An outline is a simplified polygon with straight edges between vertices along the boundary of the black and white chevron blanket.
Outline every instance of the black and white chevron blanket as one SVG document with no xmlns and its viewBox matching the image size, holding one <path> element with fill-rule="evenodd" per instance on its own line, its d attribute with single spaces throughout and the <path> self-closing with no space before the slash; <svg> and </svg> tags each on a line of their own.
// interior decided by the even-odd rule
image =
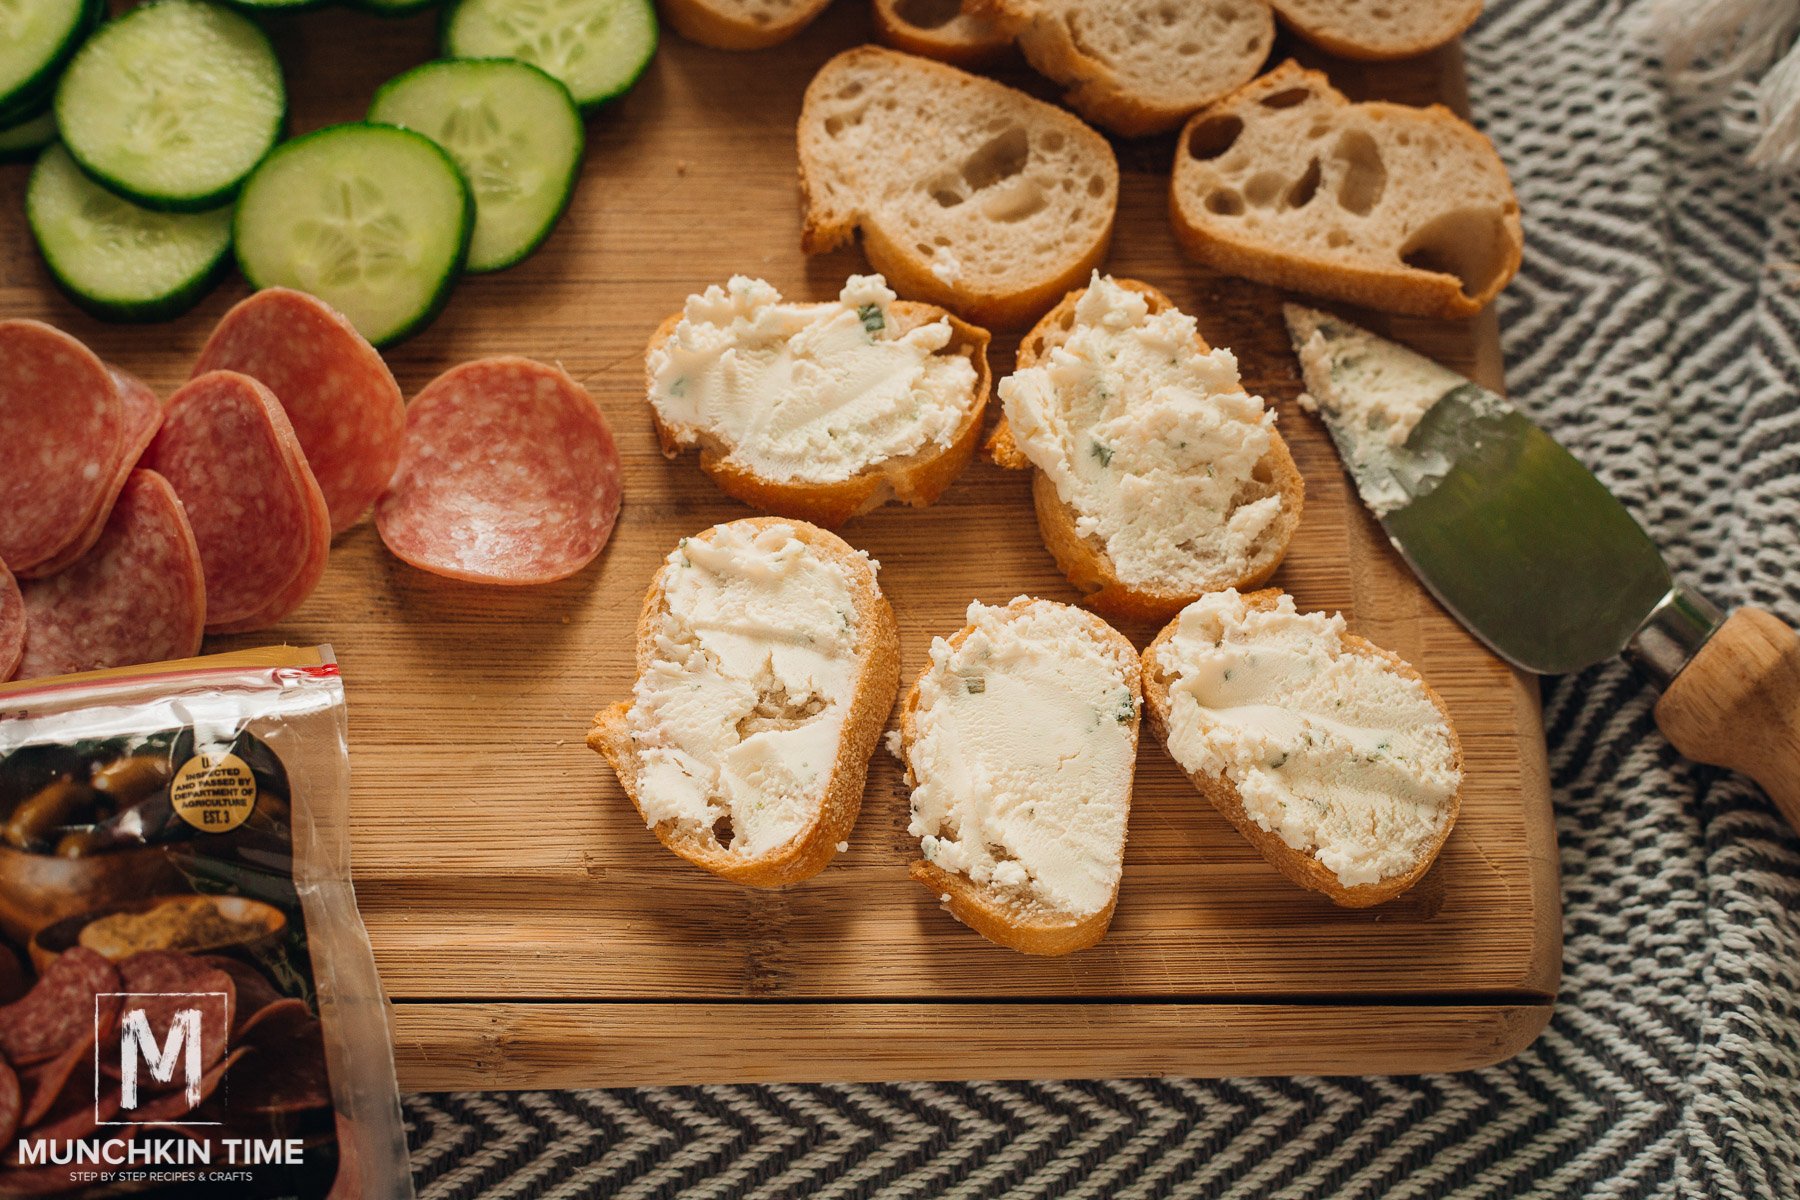
<svg viewBox="0 0 1800 1200">
<path fill-rule="evenodd" d="M 1744 780 L 1682 762 L 1654 729 L 1651 694 L 1616 663 L 1546 683 L 1546 714 L 1566 899 L 1564 988 L 1549 1031 L 1517 1060 L 1470 1074 L 1404 1078 L 707 1088 L 408 1097 L 416 1174 L 422 1200 L 546 1197 L 666 1198 L 1205 1197 L 1363 1198 L 1678 1197 L 1711 1200 L 1800 1199 L 1800 843 Z M 1509 385 L 1516 398 L 1608 482 L 1666 549 L 1676 569 L 1722 601 L 1758 603 L 1800 621 L 1800 184 L 1755 173 L 1743 164 L 1754 133 L 1750 90 L 1671 95 L 1641 25 L 1644 5 L 1623 0 L 1496 0 L 1466 42 L 1475 114 L 1510 164 L 1523 207 L 1527 244 L 1523 272 L 1501 300 Z"/>
</svg>

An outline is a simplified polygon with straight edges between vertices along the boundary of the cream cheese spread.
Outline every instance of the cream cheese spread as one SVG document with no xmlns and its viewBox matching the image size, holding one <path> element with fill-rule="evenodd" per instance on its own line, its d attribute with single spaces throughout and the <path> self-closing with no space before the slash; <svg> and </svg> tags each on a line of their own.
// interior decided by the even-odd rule
<svg viewBox="0 0 1800 1200">
<path fill-rule="evenodd" d="M 1023 607 L 969 606 L 970 631 L 958 645 L 940 637 L 933 642 L 930 666 L 920 682 L 908 763 L 913 784 L 911 831 L 927 860 L 980 884 L 1013 891 L 1030 905 L 1080 917 L 1102 911 L 1116 891 L 1122 868 L 1139 705 L 1131 656 L 1094 636 L 1094 617 L 1062 604 L 1034 600 Z"/>
<path fill-rule="evenodd" d="M 648 826 L 671 822 L 687 830 L 711 830 L 731 852 L 754 858 L 775 849 L 806 828 L 816 815 L 835 763 L 860 665 L 855 653 L 859 621 L 850 571 L 802 542 L 791 526 L 734 522 L 684 540 L 666 559 L 661 578 L 664 593 L 650 661 L 636 683 L 629 720 L 641 764 L 637 797 Z"/>
<path fill-rule="evenodd" d="M 1461 780 L 1455 736 L 1421 682 L 1346 644 L 1342 614 L 1300 613 L 1286 594 L 1272 610 L 1252 609 L 1234 589 L 1202 597 L 1180 613 L 1174 635 L 1157 650 L 1157 667 L 1169 681 L 1169 752 L 1186 771 L 1231 780 L 1251 820 L 1296 850 L 1313 855 L 1347 887 L 1374 883 L 1409 870 L 1432 848 L 1447 824 Z"/>
<path fill-rule="evenodd" d="M 943 353 L 954 337 L 949 321 L 942 318 L 901 333 L 890 311 L 896 297 L 880 275 L 850 277 L 835 304 L 785 303 L 770 283 L 741 276 L 689 298 L 673 333 L 648 355 L 650 402 L 683 447 L 707 442 L 724 450 L 726 461 L 772 481 L 823 484 L 842 482 L 886 461 L 950 446 L 975 401 L 976 370 L 965 354 Z"/>
<path fill-rule="evenodd" d="M 1241 388 L 1235 359 L 1228 350 L 1196 351 L 1194 318 L 1172 309 L 1152 315 L 1144 297 L 1097 273 L 1076 305 L 1072 332 L 1046 359 L 1003 380 L 998 391 L 1020 450 L 1054 483 L 1059 499 L 1075 513 L 1077 534 L 1103 547 L 1122 583 L 1162 591 L 1197 592 L 1224 585 L 1247 574 L 1280 510 L 1279 495 L 1247 499 L 1257 465 L 1271 450 L 1276 416 Z"/>
</svg>

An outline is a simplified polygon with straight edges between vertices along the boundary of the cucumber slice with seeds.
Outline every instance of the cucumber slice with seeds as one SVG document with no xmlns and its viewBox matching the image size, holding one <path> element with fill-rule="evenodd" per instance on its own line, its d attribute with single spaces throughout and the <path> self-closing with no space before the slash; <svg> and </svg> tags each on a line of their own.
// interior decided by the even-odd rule
<svg viewBox="0 0 1800 1200">
<path fill-rule="evenodd" d="M 510 59 L 453 59 L 424 64 L 389 81 L 376 92 L 368 119 L 418 130 L 439 144 L 459 165 L 475 196 L 476 214 L 467 267 L 472 272 L 493 271 L 519 262 L 546 238 L 570 200 L 585 140 L 580 116 L 565 86 L 536 67 Z"/>
<path fill-rule="evenodd" d="M 657 23 L 651 0 L 457 0 L 445 15 L 442 40 L 445 55 L 457 58 L 515 58 L 540 68 L 562 82 L 585 113 L 627 92 L 649 65 L 657 44 Z"/>
<path fill-rule="evenodd" d="M 28 221 L 39 250 L 57 283 L 79 307 L 103 319 L 137 321 L 168 319 L 192 307 L 218 279 L 230 246 L 231 214 L 228 206 L 208 213 L 182 214 L 148 211 L 110 193 L 85 176 L 61 145 L 53 145 L 41 155 L 31 174 L 26 199 Z"/>
<path fill-rule="evenodd" d="M 19 117 L 40 106 L 52 89 L 57 76 L 102 14 L 95 0 L 0 0 L 0 116 Z"/>
<path fill-rule="evenodd" d="M 55 107 L 61 135 L 75 161 L 106 188 L 147 207 L 169 211 L 203 211 L 227 202 L 277 140 L 285 115 L 285 91 L 278 61 L 266 36 L 249 19 L 203 0 L 154 0 L 101 27 L 79 50 L 57 87 Z"/>
<path fill-rule="evenodd" d="M 459 170 L 441 147 L 417 132 L 380 124 L 347 124 L 328 127 L 279 146 L 254 172 L 239 197 L 233 229 L 237 259 L 244 276 L 256 287 L 287 286 L 310 293 L 339 309 L 372 344 L 388 344 L 422 328 L 437 314 L 464 265 L 474 220 L 473 198 Z"/>
<path fill-rule="evenodd" d="M 53 113 L 47 110 L 0 130 L 0 163 L 24 161 L 34 158 L 42 148 L 56 139 L 57 131 Z"/>
</svg>

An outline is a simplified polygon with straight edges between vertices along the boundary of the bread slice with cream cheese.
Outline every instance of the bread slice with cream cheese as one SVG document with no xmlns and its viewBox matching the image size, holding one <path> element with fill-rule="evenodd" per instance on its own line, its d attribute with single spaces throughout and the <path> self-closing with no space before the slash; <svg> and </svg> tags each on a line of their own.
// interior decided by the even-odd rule
<svg viewBox="0 0 1800 1200">
<path fill-rule="evenodd" d="M 807 89 L 797 131 L 800 179 L 806 209 L 802 243 L 807 254 L 835 250 L 860 230 L 867 259 L 901 295 L 938 304 L 990 329 L 1025 327 L 1101 262 L 1110 238 L 1120 186 L 1117 162 L 1106 140 L 1068 112 L 1003 85 L 927 59 L 872 45 L 846 50 L 822 66 Z"/>
<path fill-rule="evenodd" d="M 1006 54 L 1013 43 L 1013 31 L 998 21 L 968 11 L 969 6 L 958 0 L 873 0 L 873 11 L 883 42 L 897 49 L 967 69 L 988 65 Z"/>
<path fill-rule="evenodd" d="M 1068 88 L 1064 100 L 1089 120 L 1123 136 L 1135 137 L 1173 130 L 1192 113 L 1251 80 L 1268 57 L 1276 29 L 1267 0 L 1110 0 L 1102 5 L 1086 0 L 969 0 L 975 13 L 1016 30 L 1019 47 L 1035 69 Z"/>
<path fill-rule="evenodd" d="M 776 45 L 795 36 L 823 12 L 831 0 L 659 0 L 658 6 L 664 19 L 685 38 L 715 49 L 738 51 L 761 49 Z"/>
<path fill-rule="evenodd" d="M 1263 400 L 1243 391 L 1231 353 L 1208 348 L 1192 319 L 1150 285 L 1095 274 L 1088 287 L 1070 294 L 1027 335 L 1018 351 L 1016 372 L 999 385 L 1004 414 L 987 443 L 987 455 L 1003 467 L 1035 469 L 1033 496 L 1041 535 L 1059 566 L 1095 609 L 1109 616 L 1165 620 L 1207 590 L 1257 587 L 1277 570 L 1298 527 L 1304 503 L 1304 481 Z"/>
<path fill-rule="evenodd" d="M 989 334 L 934 306 L 898 300 L 879 275 L 851 277 L 834 303 L 788 303 L 765 281 L 740 276 L 689 297 L 683 311 L 666 319 L 651 339 L 646 358 L 647 393 L 660 446 L 670 458 L 697 446 L 702 470 L 728 495 L 771 513 L 835 527 L 892 499 L 918 507 L 934 502 L 967 465 L 979 439 L 992 381 L 986 354 Z"/>
<path fill-rule="evenodd" d="M 1027 953 L 1058 956 L 1091 946 L 1104 936 L 1116 904 L 1122 872 L 1141 709 L 1140 665 L 1132 643 L 1096 616 L 1069 605 L 1022 597 L 1003 607 L 970 604 L 967 627 L 933 642 L 930 663 L 905 697 L 898 744 L 912 790 L 911 834 L 920 839 L 922 858 L 912 864 L 911 875 L 945 903 L 953 916 L 993 942 Z"/>
<path fill-rule="evenodd" d="M 1366 907 L 1393 899 L 1424 877 L 1451 832 L 1459 809 L 1464 757 L 1446 704 L 1411 664 L 1349 632 L 1341 615 L 1299 612 L 1292 598 L 1272 589 L 1244 596 L 1233 590 L 1209 595 L 1188 606 L 1143 652 L 1144 691 L 1152 728 L 1198 789 L 1283 875 L 1345 907 Z"/>
<path fill-rule="evenodd" d="M 1170 191 L 1171 220 L 1186 253 L 1210 267 L 1260 282 L 1397 313 L 1463 318 L 1479 313 L 1517 273 L 1523 252 L 1519 207 L 1505 167 L 1489 139 L 1448 109 L 1379 102 L 1352 103 L 1321 73 L 1287 62 L 1193 116 L 1178 140 Z"/>
<path fill-rule="evenodd" d="M 637 631 L 637 679 L 631 697 L 598 713 L 586 740 L 612 767 L 640 815 L 662 844 L 691 863 L 739 883 L 768 888 L 799 882 L 823 869 L 849 835 L 858 815 L 867 769 L 898 689 L 899 649 L 894 617 L 876 582 L 877 564 L 829 532 L 803 522 L 750 518 L 713 527 L 683 541 L 666 557 L 646 596 Z"/>
</svg>

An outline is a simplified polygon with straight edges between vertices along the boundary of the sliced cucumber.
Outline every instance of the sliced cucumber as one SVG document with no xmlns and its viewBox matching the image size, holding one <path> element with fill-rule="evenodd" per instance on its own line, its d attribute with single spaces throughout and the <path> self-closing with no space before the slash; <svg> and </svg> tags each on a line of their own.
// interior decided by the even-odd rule
<svg viewBox="0 0 1800 1200">
<path fill-rule="evenodd" d="M 0 0 L 0 114 L 11 119 L 38 107 L 54 86 L 55 79 L 97 20 L 100 10 L 94 0 Z"/>
<path fill-rule="evenodd" d="M 241 271 L 256 287 L 287 286 L 310 293 L 338 308 L 369 341 L 379 346 L 397 340 L 428 324 L 442 306 L 465 261 L 474 220 L 474 204 L 469 188 L 449 155 L 420 133 L 376 123 L 331 126 L 279 146 L 252 175 L 239 198 L 234 225 L 236 255 Z"/>
<path fill-rule="evenodd" d="M 249 19 L 203 0 L 154 0 L 101 27 L 78 51 L 56 89 L 56 114 L 61 135 L 76 163 L 109 189 L 147 207 L 168 211 L 204 211 L 228 201 L 277 140 L 285 115 L 285 91 L 278 61 L 266 36 Z"/>
<path fill-rule="evenodd" d="M 538 67 L 562 82 L 585 113 L 628 91 L 646 69 L 657 46 L 657 23 L 651 0 L 456 0 L 445 16 L 442 41 L 445 55 L 458 58 L 515 58 Z"/>
<path fill-rule="evenodd" d="M 34 158 L 41 149 L 56 139 L 56 126 L 53 113 L 46 110 L 0 130 L 0 163 L 23 161 Z"/>
<path fill-rule="evenodd" d="M 417 130 L 439 144 L 457 163 L 475 196 L 476 218 L 467 264 L 471 272 L 493 271 L 514 264 L 530 253 L 548 236 L 572 194 L 584 144 L 582 119 L 565 86 L 536 67 L 511 59 L 453 59 L 424 64 L 389 81 L 376 92 L 368 119 Z"/>
<path fill-rule="evenodd" d="M 78 306 L 103 319 L 131 321 L 161 320 L 191 309 L 218 278 L 230 245 L 231 217 L 229 206 L 205 213 L 185 214 L 152 212 L 114 195 L 87 178 L 61 145 L 53 145 L 41 155 L 31 174 L 26 197 L 27 217 L 39 250 L 56 281 Z"/>
</svg>

